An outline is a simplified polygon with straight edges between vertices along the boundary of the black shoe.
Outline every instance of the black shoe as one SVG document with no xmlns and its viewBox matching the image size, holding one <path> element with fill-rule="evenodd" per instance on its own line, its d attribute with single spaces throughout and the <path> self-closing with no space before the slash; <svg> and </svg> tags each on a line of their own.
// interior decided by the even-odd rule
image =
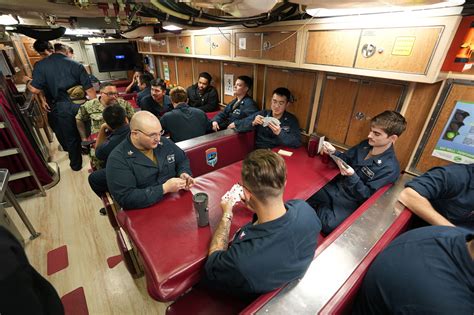
<svg viewBox="0 0 474 315">
<path fill-rule="evenodd" d="M 105 208 L 101 208 L 99 211 L 100 215 L 106 216 L 107 214 L 106 209 Z"/>
</svg>

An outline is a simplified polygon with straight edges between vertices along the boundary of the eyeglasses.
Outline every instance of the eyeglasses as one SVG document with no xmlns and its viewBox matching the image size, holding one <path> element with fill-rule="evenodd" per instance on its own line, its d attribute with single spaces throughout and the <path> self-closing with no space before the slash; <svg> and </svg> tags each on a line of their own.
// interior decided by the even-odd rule
<svg viewBox="0 0 474 315">
<path fill-rule="evenodd" d="M 120 94 L 117 92 L 101 92 L 104 94 L 110 97 L 117 96 Z"/>
<path fill-rule="evenodd" d="M 164 134 L 164 130 L 162 130 L 158 133 L 149 133 L 151 134 L 146 133 L 143 131 L 139 129 L 134 130 L 137 131 L 141 133 L 150 138 L 156 139 L 163 135 Z"/>
<path fill-rule="evenodd" d="M 274 99 L 271 100 L 272 105 L 278 106 L 281 107 L 285 105 L 286 105 L 287 102 L 283 101 L 278 101 Z"/>
</svg>

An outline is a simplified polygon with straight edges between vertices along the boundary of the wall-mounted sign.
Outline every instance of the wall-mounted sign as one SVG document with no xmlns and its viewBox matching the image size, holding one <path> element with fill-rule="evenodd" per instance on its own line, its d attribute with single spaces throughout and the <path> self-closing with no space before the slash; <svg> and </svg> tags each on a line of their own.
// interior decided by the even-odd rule
<svg viewBox="0 0 474 315">
<path fill-rule="evenodd" d="M 169 65 L 167 61 L 165 61 L 161 64 L 163 64 L 163 70 L 164 80 L 168 80 L 168 81 L 170 80 L 170 76 Z"/>
<path fill-rule="evenodd" d="M 474 103 L 458 101 L 452 112 L 432 154 L 434 156 L 446 160 L 457 163 L 465 164 L 474 163 Z"/>
<path fill-rule="evenodd" d="M 224 74 L 224 93 L 225 95 L 234 96 L 233 85 L 234 80 L 233 79 L 234 75 L 232 74 Z"/>
</svg>

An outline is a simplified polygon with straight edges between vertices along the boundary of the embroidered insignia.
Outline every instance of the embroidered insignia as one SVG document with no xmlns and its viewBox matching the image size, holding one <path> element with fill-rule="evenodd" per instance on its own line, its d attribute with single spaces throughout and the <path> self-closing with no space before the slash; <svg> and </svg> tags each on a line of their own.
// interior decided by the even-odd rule
<svg viewBox="0 0 474 315">
<path fill-rule="evenodd" d="M 134 155 L 133 154 L 134 152 L 130 150 L 129 152 L 128 150 L 128 154 L 127 152 L 128 156 Z"/>
<path fill-rule="evenodd" d="M 240 109 L 235 109 L 233 113 L 235 115 L 240 115 L 241 112 Z"/>
<path fill-rule="evenodd" d="M 382 160 L 379 159 L 379 161 L 378 159 L 376 163 L 379 165 L 383 164 L 382 163 Z"/>
<path fill-rule="evenodd" d="M 366 166 L 365 166 L 361 168 L 361 170 L 365 175 L 371 179 L 373 178 L 375 174 L 374 173 L 371 169 Z"/>
<path fill-rule="evenodd" d="M 243 232 L 239 235 L 239 239 L 243 239 L 243 238 L 246 234 L 245 235 L 245 231 L 241 231 Z"/>
<path fill-rule="evenodd" d="M 281 129 L 287 132 L 289 132 L 290 131 L 290 127 L 288 126 L 283 126 Z"/>
<path fill-rule="evenodd" d="M 175 162 L 175 155 L 173 154 L 169 155 L 167 157 L 168 164 L 169 162 L 170 164 Z"/>
<path fill-rule="evenodd" d="M 214 146 L 213 148 L 210 148 L 205 151 L 206 162 L 209 166 L 213 167 L 217 164 L 218 158 L 217 150 Z"/>
</svg>

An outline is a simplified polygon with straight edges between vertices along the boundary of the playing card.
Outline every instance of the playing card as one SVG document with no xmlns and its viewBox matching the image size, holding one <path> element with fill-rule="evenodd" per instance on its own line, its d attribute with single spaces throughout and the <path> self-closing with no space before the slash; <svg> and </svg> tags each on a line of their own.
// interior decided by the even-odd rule
<svg viewBox="0 0 474 315">
<path fill-rule="evenodd" d="M 325 136 L 321 136 L 319 139 L 317 154 L 320 154 L 321 153 L 323 149 L 323 145 L 325 140 Z"/>
<path fill-rule="evenodd" d="M 236 203 L 240 201 L 241 201 L 241 196 L 243 193 L 243 188 L 239 184 L 235 184 L 230 190 L 223 195 L 222 200 L 227 201 L 231 201 L 232 207 Z"/>
<path fill-rule="evenodd" d="M 269 124 L 271 122 L 279 126 L 280 126 L 280 121 L 277 119 L 276 118 L 267 116 L 263 118 L 263 127 L 267 127 Z"/>
<path fill-rule="evenodd" d="M 330 156 L 336 163 L 337 165 L 337 161 L 340 161 L 343 167 L 347 169 L 349 169 L 350 166 L 343 160 L 335 155 L 331 154 Z"/>
</svg>

